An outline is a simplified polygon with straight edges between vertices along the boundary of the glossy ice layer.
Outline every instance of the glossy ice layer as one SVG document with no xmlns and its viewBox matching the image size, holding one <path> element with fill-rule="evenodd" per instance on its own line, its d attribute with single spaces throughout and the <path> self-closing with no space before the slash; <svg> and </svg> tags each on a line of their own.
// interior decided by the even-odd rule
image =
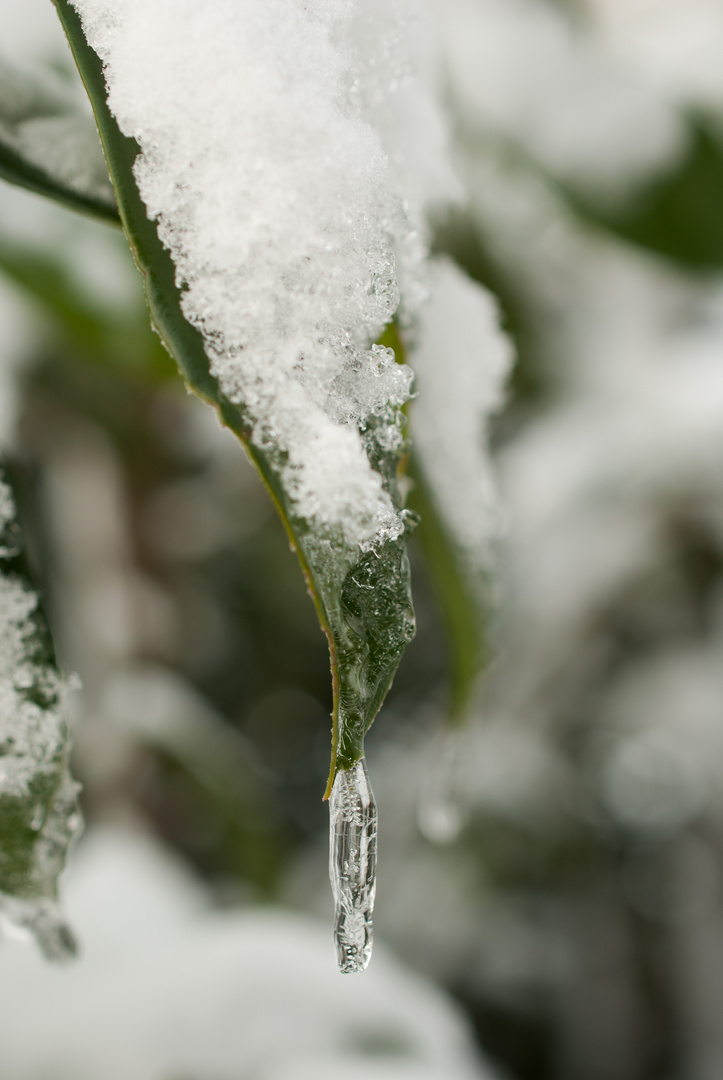
<svg viewBox="0 0 723 1080">
<path fill-rule="evenodd" d="M 343 973 L 356 973 L 364 970 L 368 964 L 373 946 L 372 916 L 376 886 L 377 810 L 364 759 L 360 759 L 351 769 L 337 773 L 330 799 L 330 877 L 335 903 L 335 938 L 339 970 Z"/>
</svg>

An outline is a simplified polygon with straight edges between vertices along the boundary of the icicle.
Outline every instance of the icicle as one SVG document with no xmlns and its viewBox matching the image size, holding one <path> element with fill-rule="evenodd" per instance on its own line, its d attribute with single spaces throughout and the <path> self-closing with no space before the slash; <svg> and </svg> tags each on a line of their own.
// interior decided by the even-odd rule
<svg viewBox="0 0 723 1080">
<path fill-rule="evenodd" d="M 446 730 L 436 737 L 430 767 L 423 775 L 417 810 L 417 823 L 420 831 L 427 840 L 439 844 L 447 844 L 456 840 L 467 821 L 469 812 L 460 790 L 460 775 L 463 758 L 463 733 L 457 730 Z"/>
<path fill-rule="evenodd" d="M 335 927 L 334 932 L 339 970 L 343 973 L 356 973 L 366 969 L 371 955 L 373 941 L 372 916 L 376 886 L 377 810 L 363 757 L 352 768 L 337 773 L 330 799 L 330 877 L 335 903 Z"/>
</svg>

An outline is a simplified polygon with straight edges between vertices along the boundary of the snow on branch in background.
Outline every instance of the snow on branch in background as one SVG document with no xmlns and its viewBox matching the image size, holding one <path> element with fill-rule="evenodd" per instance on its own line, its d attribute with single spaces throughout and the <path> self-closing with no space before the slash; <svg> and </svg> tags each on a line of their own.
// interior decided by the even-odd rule
<svg viewBox="0 0 723 1080">
<path fill-rule="evenodd" d="M 448 259 L 436 259 L 431 272 L 431 299 L 420 315 L 417 344 L 409 356 L 417 375 L 419 392 L 411 413 L 415 448 L 435 503 L 469 569 L 476 574 L 490 570 L 493 547 L 501 529 L 501 518 L 487 445 L 489 417 L 502 405 L 505 382 L 513 360 L 511 344 L 500 328 L 496 302 L 490 293 L 469 278 Z"/>
</svg>

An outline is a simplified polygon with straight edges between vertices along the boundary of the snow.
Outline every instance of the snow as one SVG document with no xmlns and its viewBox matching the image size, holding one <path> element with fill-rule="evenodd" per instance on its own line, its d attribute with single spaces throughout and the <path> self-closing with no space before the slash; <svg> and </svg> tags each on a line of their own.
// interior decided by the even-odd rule
<svg viewBox="0 0 723 1080">
<path fill-rule="evenodd" d="M 81 825 L 76 804 L 76 787 L 67 770 L 68 731 L 61 710 L 61 678 L 44 654 L 43 629 L 38 613 L 39 596 L 22 578 L 4 568 L 0 576 L 0 819 L 4 838 L 0 867 L 0 917 L 33 931 L 46 956 L 62 959 L 72 948 L 72 941 L 56 907 L 56 884 L 68 846 Z M 2 555 L 17 555 L 20 545 L 9 546 L 16 511 L 11 488 L 3 481 L 0 485 L 0 530 L 3 540 Z"/>
<path fill-rule="evenodd" d="M 614 201 L 631 187 L 641 185 L 686 149 L 685 127 L 670 102 L 630 58 L 607 48 L 604 40 L 584 30 L 558 6 L 533 0 L 426 0 L 436 30 L 443 67 L 453 104 L 471 140 L 494 140 L 514 156 L 522 153 L 539 169 L 596 197 Z"/>
<path fill-rule="evenodd" d="M 479 1058 L 457 1007 L 440 991 L 381 952 L 363 980 L 342 980 L 334 968 L 332 939 L 326 924 L 282 910 L 214 910 L 205 891 L 186 868 L 148 837 L 110 827 L 88 835 L 70 869 L 64 898 L 85 944 L 82 958 L 69 969 L 48 969 L 32 951 L 10 942 L 1 950 L 0 987 L 5 1005 L 0 1018 L 0 1061 L 7 1080 L 30 1080 L 42 1074 L 77 1080 L 166 1080 L 171 1076 L 218 1080 L 240 1075 L 275 1080 L 287 1077 L 352 1076 L 365 1080 L 492 1080 L 494 1074 Z"/>
<path fill-rule="evenodd" d="M 412 409 L 412 424 L 415 446 L 434 500 L 448 529 L 473 568 L 489 567 L 492 545 L 500 530 L 501 518 L 487 446 L 487 419 L 502 404 L 504 383 L 512 362 L 511 344 L 500 329 L 497 307 L 492 295 L 469 278 L 449 260 L 437 259 L 431 273 L 431 298 L 420 314 L 416 345 L 410 356 L 417 376 L 418 396 Z"/>
<path fill-rule="evenodd" d="M 437 160 L 444 127 L 421 90 L 410 93 L 411 76 L 397 58 L 398 22 L 373 4 L 359 12 L 350 1 L 224 0 L 210 10 L 189 0 L 76 0 L 88 39 L 104 61 L 110 107 L 124 133 L 135 136 L 142 150 L 134 169 L 140 193 L 176 266 L 185 316 L 202 332 L 211 367 L 226 395 L 249 411 L 253 444 L 275 457 L 298 515 L 351 545 L 368 546 L 403 533 L 403 523 L 366 458 L 357 427 L 383 401 L 399 405 L 409 397 L 411 372 L 369 348 L 399 306 L 398 263 L 412 312 L 423 296 L 423 207 L 451 188 L 450 173 L 434 163 L 429 183 L 422 183 L 409 150 L 388 158 L 384 144 L 405 127 L 394 118 L 414 116 L 417 147 L 425 146 L 428 117 L 437 118 L 426 160 Z"/>
</svg>

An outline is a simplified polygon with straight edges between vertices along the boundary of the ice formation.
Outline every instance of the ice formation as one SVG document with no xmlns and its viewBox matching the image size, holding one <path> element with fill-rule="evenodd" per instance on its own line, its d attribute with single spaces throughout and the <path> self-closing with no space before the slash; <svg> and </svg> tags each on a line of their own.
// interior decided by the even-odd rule
<svg viewBox="0 0 723 1080">
<path fill-rule="evenodd" d="M 502 403 L 504 383 L 512 361 L 511 345 L 500 329 L 496 305 L 490 293 L 472 281 L 449 260 L 439 259 L 431 266 L 431 298 L 420 314 L 416 346 L 410 356 L 418 379 L 419 395 L 413 406 L 412 424 L 415 447 L 436 505 L 460 549 L 472 568 L 487 568 L 493 543 L 500 527 L 500 517 L 486 444 L 488 416 Z"/>
<path fill-rule="evenodd" d="M 61 679 L 50 659 L 46 629 L 38 608 L 38 596 L 21 576 L 5 566 L 0 566 L 0 828 L 4 840 L 0 854 L 0 917 L 33 932 L 44 953 L 51 958 L 62 958 L 73 952 L 73 940 L 58 911 L 56 903 L 57 878 L 62 869 L 67 848 L 81 825 L 76 803 L 77 787 L 67 770 L 68 732 L 60 708 Z M 0 481 L 0 560 L 12 559 L 20 551 L 20 539 L 15 520 L 15 506 L 12 491 L 4 481 Z"/>
<path fill-rule="evenodd" d="M 373 942 L 372 917 L 376 888 L 377 832 L 377 808 L 363 757 L 351 769 L 338 771 L 330 799 L 330 837 L 329 870 L 335 904 L 335 937 L 339 970 L 343 973 L 358 973 L 366 968 L 370 960 Z"/>
<path fill-rule="evenodd" d="M 369 348 L 399 306 L 398 274 L 414 303 L 415 284 L 424 256 L 420 206 L 450 185 L 446 173 L 419 186 L 408 153 L 386 154 L 385 141 L 404 126 L 393 119 L 414 106 L 419 145 L 433 107 L 420 91 L 409 96 L 409 77 L 397 61 L 399 3 L 384 12 L 373 2 L 359 9 L 349 0 L 219 0 L 211 9 L 192 0 L 74 0 L 89 42 L 104 61 L 109 106 L 124 133 L 135 137 L 142 149 L 134 169 L 141 196 L 175 262 L 185 317 L 202 332 L 211 367 L 227 397 L 247 410 L 254 444 L 275 458 L 296 514 L 350 545 L 368 546 L 402 534 L 403 524 L 365 454 L 357 427 L 382 405 L 400 406 L 409 397 L 411 373 L 387 352 Z M 390 437 L 401 439 L 396 425 L 389 425 Z"/>
</svg>

